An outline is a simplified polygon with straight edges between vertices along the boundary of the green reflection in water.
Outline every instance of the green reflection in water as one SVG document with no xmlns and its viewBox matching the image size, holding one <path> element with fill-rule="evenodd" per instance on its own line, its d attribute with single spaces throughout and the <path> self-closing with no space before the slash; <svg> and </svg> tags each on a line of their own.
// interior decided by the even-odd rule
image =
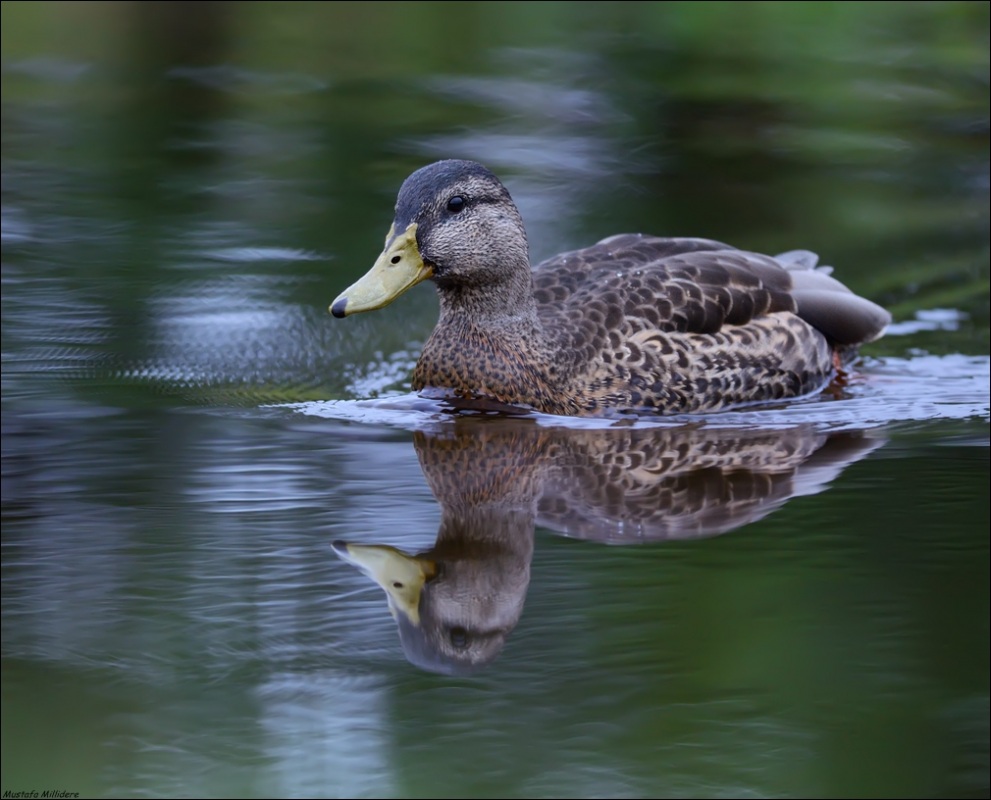
<svg viewBox="0 0 991 800">
<path fill-rule="evenodd" d="M 326 304 L 376 257 L 398 183 L 413 169 L 440 156 L 476 157 L 501 173 L 526 217 L 535 259 L 624 230 L 710 236 L 762 251 L 816 249 L 855 290 L 888 306 L 901 323 L 939 307 L 958 313 L 871 346 L 878 378 L 917 364 L 915 353 L 988 355 L 988 4 L 598 4 L 68 4 L 2 3 L 3 372 L 3 790 L 58 788 L 90 795 L 335 796 L 624 796 L 745 794 L 987 796 L 988 790 L 987 418 L 893 426 L 889 445 L 847 468 L 823 494 L 802 498 L 726 537 L 628 549 L 567 540 L 537 528 L 526 610 L 491 670 L 466 680 L 431 676 L 408 667 L 380 596 L 332 556 L 331 539 L 365 537 L 416 552 L 434 541 L 439 517 L 405 431 L 308 419 L 258 406 L 270 400 L 353 398 L 401 389 L 436 312 L 429 288 L 344 332 L 326 314 Z"/>
</svg>

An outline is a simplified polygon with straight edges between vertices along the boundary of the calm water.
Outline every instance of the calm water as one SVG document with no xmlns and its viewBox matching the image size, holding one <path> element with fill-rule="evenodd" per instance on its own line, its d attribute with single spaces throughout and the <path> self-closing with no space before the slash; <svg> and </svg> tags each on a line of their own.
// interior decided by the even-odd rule
<svg viewBox="0 0 991 800">
<path fill-rule="evenodd" d="M 110 4 L 2 4 L 2 792 L 61 790 L 88 796 L 326 797 L 989 796 L 989 15 L 988 4 L 855 4 Z M 384 311 L 339 321 L 326 306 L 377 257 L 400 182 L 413 169 L 437 157 L 476 157 L 502 176 L 526 218 L 534 259 L 623 231 L 708 236 L 760 251 L 812 248 L 855 290 L 893 310 L 890 334 L 867 349 L 849 385 L 789 406 L 629 423 L 461 415 L 409 394 L 408 373 L 437 316 L 432 289 L 421 286 Z M 413 606 L 406 590 L 428 569 L 439 571 Z"/>
</svg>

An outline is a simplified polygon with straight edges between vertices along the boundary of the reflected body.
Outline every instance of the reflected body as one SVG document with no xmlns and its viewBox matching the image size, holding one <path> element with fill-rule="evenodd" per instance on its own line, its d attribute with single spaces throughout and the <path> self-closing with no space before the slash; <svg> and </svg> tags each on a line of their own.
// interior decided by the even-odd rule
<svg viewBox="0 0 991 800">
<path fill-rule="evenodd" d="M 415 433 L 414 443 L 427 483 L 441 506 L 441 521 L 434 546 L 413 556 L 391 546 L 334 542 L 334 552 L 357 567 L 384 589 L 409 661 L 432 672 L 466 674 L 494 660 L 521 616 L 529 580 L 536 524 L 573 537 L 609 544 L 633 544 L 709 536 L 727 532 L 762 518 L 793 497 L 821 492 L 841 471 L 885 443 L 880 434 L 823 434 L 808 426 L 768 431 L 699 429 L 690 427 L 577 429 L 540 427 L 527 420 L 461 418 L 441 433 Z"/>
<path fill-rule="evenodd" d="M 879 337 L 891 320 L 889 313 L 832 278 L 809 251 L 794 251 L 773 257 L 739 250 L 713 240 L 624 234 L 548 259 L 531 270 L 524 223 L 508 191 L 488 169 L 474 162 L 447 159 L 415 171 L 402 185 L 384 250 L 370 272 L 340 295 L 330 309 L 338 317 L 383 307 L 416 284 L 431 278 L 440 295 L 440 318 L 419 359 L 412 380 L 414 390 L 442 389 L 467 398 L 480 397 L 554 414 L 587 415 L 613 409 L 667 413 L 712 411 L 749 403 L 802 396 L 822 388 L 859 345 Z"/>
</svg>

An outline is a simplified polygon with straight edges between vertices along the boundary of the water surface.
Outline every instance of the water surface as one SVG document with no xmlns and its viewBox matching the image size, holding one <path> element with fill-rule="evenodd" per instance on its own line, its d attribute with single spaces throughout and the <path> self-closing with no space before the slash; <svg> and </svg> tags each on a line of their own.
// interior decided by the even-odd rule
<svg viewBox="0 0 991 800">
<path fill-rule="evenodd" d="M 2 4 L 2 659 L 2 791 L 73 790 L 87 796 L 575 797 L 710 796 L 987 796 L 989 789 L 989 212 L 988 4 L 195 4 Z M 409 371 L 437 316 L 433 290 L 421 286 L 381 312 L 334 321 L 326 305 L 376 258 L 402 178 L 437 157 L 477 158 L 499 173 L 522 209 L 534 260 L 623 231 L 706 236 L 764 252 L 811 248 L 852 288 L 894 312 L 888 336 L 866 348 L 847 385 L 798 402 L 700 417 L 586 420 L 469 415 L 409 394 Z M 388 570 L 431 562 L 441 571 L 413 625 L 407 607 L 334 552 L 332 544 L 386 547 Z"/>
</svg>

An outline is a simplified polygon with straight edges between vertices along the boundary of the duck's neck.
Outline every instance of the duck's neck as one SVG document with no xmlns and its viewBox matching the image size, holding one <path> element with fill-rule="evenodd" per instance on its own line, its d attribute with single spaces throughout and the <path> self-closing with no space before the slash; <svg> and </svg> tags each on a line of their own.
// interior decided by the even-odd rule
<svg viewBox="0 0 991 800">
<path fill-rule="evenodd" d="M 494 285 L 490 283 L 479 286 L 460 283 L 448 283 L 442 280 L 436 281 L 440 302 L 440 318 L 437 326 L 455 325 L 461 327 L 468 325 L 477 329 L 506 337 L 532 336 L 539 330 L 539 324 L 530 268 L 528 264 L 522 264 L 503 280 Z"/>
<path fill-rule="evenodd" d="M 548 394 L 549 377 L 554 368 L 544 331 L 538 318 L 529 268 L 522 278 L 494 288 L 491 284 L 482 290 L 463 285 L 447 286 L 438 281 L 441 308 L 438 324 L 425 345 L 413 375 L 413 389 L 418 391 L 426 387 L 451 390 L 464 397 L 480 397 L 514 405 L 531 404 Z"/>
</svg>

